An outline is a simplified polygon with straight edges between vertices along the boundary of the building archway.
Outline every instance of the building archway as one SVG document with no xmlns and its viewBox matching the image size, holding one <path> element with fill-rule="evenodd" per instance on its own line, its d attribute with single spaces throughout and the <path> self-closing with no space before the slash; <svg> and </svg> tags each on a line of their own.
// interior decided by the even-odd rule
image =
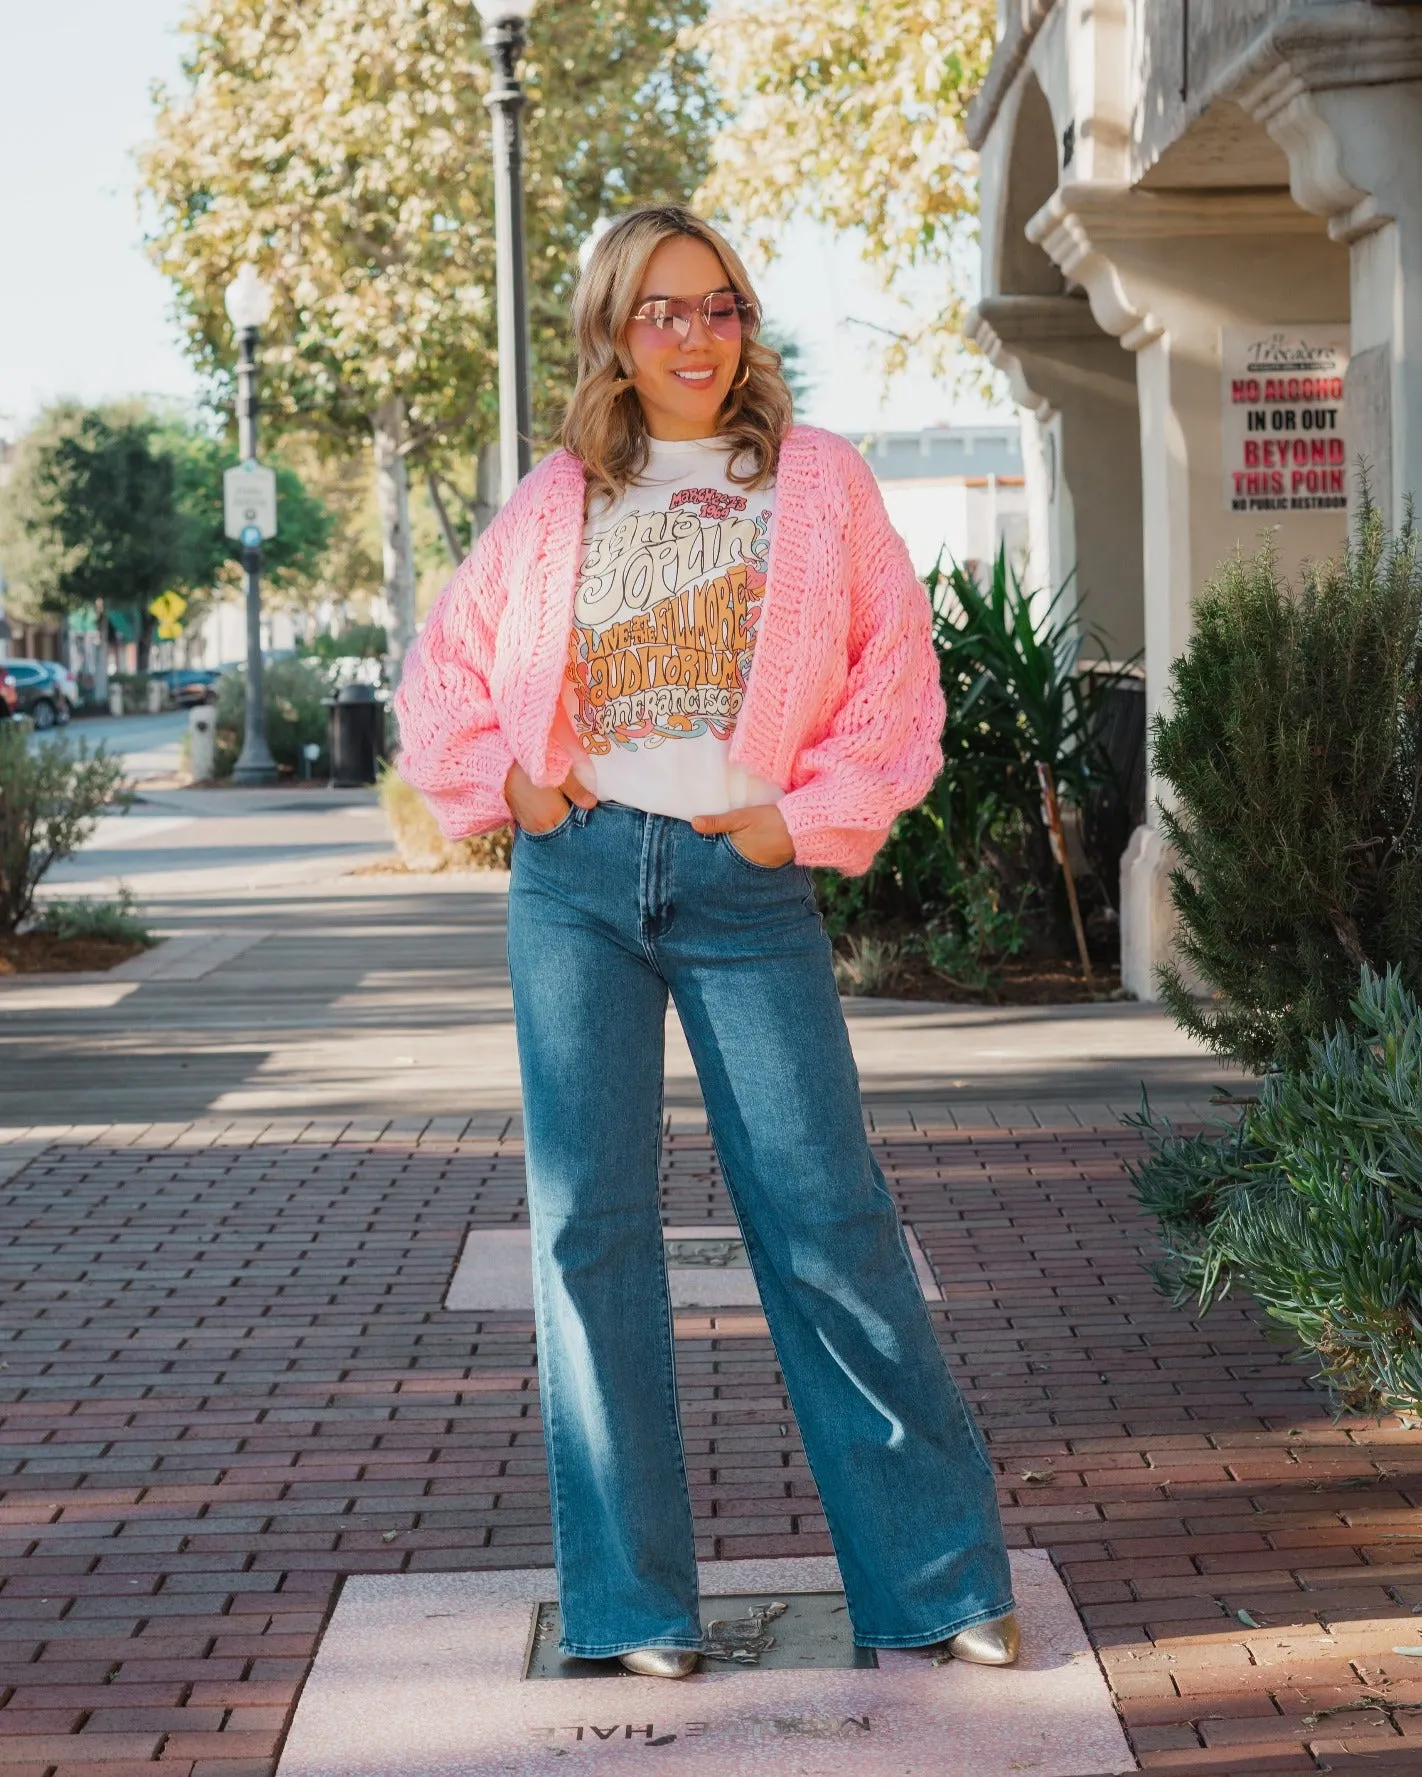
<svg viewBox="0 0 1422 1777">
<path fill-rule="evenodd" d="M 998 208 L 985 282 L 989 292 L 980 300 L 971 323 L 978 345 L 1008 376 L 1021 417 L 1031 533 L 1030 570 L 1037 584 L 1055 589 L 1071 576 L 1081 601 L 1086 657 L 1125 660 L 1138 654 L 1144 639 L 1139 420 L 1133 356 L 1097 324 L 1086 298 L 1027 231 L 1030 221 L 1056 195 L 1060 180 L 1056 127 L 1042 86 L 1029 71 L 1020 86 L 1004 177 L 997 184 Z"/>
<path fill-rule="evenodd" d="M 1055 128 L 1049 105 L 1037 79 L 1027 76 L 1017 108 L 1005 184 L 1002 193 L 1002 219 L 996 235 L 998 261 L 992 283 L 997 293 L 1054 297 L 1066 294 L 1066 284 L 1061 272 L 1040 245 L 1030 240 L 1025 231 L 1030 218 L 1050 199 L 1059 184 Z"/>
</svg>

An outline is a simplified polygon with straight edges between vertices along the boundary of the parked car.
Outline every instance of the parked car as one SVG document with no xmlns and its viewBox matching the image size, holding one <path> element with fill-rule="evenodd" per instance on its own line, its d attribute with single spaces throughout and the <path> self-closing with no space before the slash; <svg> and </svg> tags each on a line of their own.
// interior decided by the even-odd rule
<svg viewBox="0 0 1422 1777">
<path fill-rule="evenodd" d="M 18 712 L 30 716 L 37 730 L 44 730 L 69 721 L 72 710 L 79 699 L 78 687 L 67 669 L 55 662 L 29 659 L 0 661 L 0 669 L 11 677 L 18 695 Z"/>
<path fill-rule="evenodd" d="M 35 663 L 46 667 L 57 682 L 70 707 L 71 713 L 81 708 L 84 702 L 84 694 L 74 674 L 68 667 L 56 662 Z"/>
<path fill-rule="evenodd" d="M 6 671 L 0 668 L 0 720 L 7 720 L 18 712 L 19 696 L 13 677 Z"/>
<path fill-rule="evenodd" d="M 174 668 L 160 675 L 167 685 L 171 702 L 179 708 L 216 703 L 218 681 L 221 675 L 217 669 Z"/>
</svg>

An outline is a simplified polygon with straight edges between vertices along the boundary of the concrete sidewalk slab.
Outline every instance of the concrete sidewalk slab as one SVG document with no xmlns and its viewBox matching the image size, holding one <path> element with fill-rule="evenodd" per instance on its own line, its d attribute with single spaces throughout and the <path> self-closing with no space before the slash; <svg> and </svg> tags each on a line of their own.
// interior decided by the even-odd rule
<svg viewBox="0 0 1422 1777">
<path fill-rule="evenodd" d="M 536 1683 L 522 1679 L 534 1611 L 556 1594 L 552 1570 L 351 1578 L 344 1586 L 289 1732 L 277 1777 L 533 1777 L 560 1756 L 691 1777 L 885 1777 L 1094 1777 L 1137 1770 L 1088 1639 L 1049 1558 L 1042 1551 L 1019 1551 L 1011 1558 L 1025 1645 L 1018 1667 L 997 1671 L 950 1662 L 938 1667 L 924 1653 L 878 1650 L 878 1668 L 765 1669 L 709 1662 L 688 1681 L 582 1678 Z M 703 1593 L 784 1595 L 841 1589 L 833 1559 L 703 1562 L 700 1573 Z"/>
</svg>

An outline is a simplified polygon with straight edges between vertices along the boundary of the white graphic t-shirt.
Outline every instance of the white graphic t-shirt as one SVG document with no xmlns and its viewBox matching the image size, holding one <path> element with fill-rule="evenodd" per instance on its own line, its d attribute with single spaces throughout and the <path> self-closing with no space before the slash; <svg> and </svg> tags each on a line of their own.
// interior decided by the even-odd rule
<svg viewBox="0 0 1422 1777">
<path fill-rule="evenodd" d="M 667 442 L 649 439 L 650 459 L 642 475 L 614 505 L 593 506 L 587 523 L 562 702 L 578 740 L 573 773 L 600 798 L 683 819 L 779 800 L 778 786 L 728 761 L 729 745 L 742 706 L 758 633 L 775 502 L 773 490 L 751 491 L 727 479 L 728 451 L 716 441 Z"/>
</svg>

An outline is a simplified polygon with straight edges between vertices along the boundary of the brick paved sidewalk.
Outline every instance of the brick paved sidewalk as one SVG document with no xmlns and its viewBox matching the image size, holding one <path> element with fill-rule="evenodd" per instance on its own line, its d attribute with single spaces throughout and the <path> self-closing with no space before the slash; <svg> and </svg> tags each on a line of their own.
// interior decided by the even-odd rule
<svg viewBox="0 0 1422 1777">
<path fill-rule="evenodd" d="M 6 1777 L 136 1777 L 158 1763 L 172 1777 L 267 1777 L 343 1573 L 549 1564 L 551 1556 L 529 1317 L 446 1314 L 439 1305 L 468 1223 L 503 1227 L 524 1217 L 517 1126 L 491 1116 L 470 1125 L 76 1131 L 31 1153 L 0 1195 L 1 1313 L 0 1762 Z M 1422 1644 L 1418 1433 L 1366 1420 L 1337 1423 L 1245 1306 L 1230 1304 L 1198 1326 L 1155 1294 L 1141 1262 L 1150 1242 L 1122 1169 L 1133 1139 L 1120 1129 L 961 1130 L 928 1108 L 873 1131 L 878 1153 L 948 1295 L 934 1318 L 999 1464 L 1010 1537 L 1051 1550 L 1093 1635 L 1143 1766 L 1154 1772 L 1422 1772 L 1422 1661 L 1391 1650 Z M 679 1318 L 679 1360 L 703 1557 L 821 1554 L 830 1548 L 762 1322 L 746 1312 Z M 729 1213 L 704 1134 L 668 1138 L 667 1221 L 724 1221 Z"/>
</svg>

